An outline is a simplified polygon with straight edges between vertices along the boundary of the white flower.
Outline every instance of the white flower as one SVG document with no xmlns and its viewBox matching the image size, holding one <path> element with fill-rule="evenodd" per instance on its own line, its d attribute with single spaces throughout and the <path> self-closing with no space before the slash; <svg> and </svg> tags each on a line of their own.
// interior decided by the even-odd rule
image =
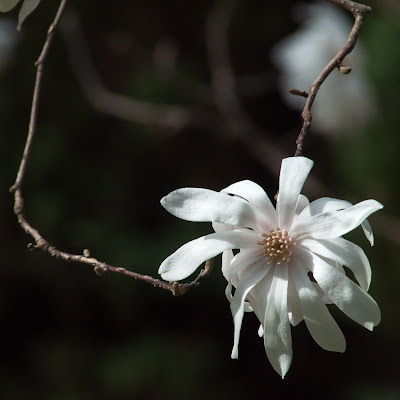
<svg viewBox="0 0 400 400">
<path fill-rule="evenodd" d="M 315 4 L 298 4 L 294 11 L 301 25 L 297 31 L 277 44 L 272 50 L 272 60 L 282 73 L 280 81 L 281 91 L 289 105 L 300 109 L 304 107 L 305 99 L 292 95 L 288 92 L 288 88 L 297 88 L 301 90 L 306 90 L 328 63 L 339 51 L 345 44 L 352 26 L 350 17 L 342 10 L 332 5 L 319 2 Z M 318 101 L 314 104 L 313 113 L 313 124 L 317 132 L 331 134 L 357 132 L 371 122 L 377 115 L 377 105 L 369 82 L 365 72 L 366 58 L 362 44 L 358 42 L 354 50 L 344 59 L 344 65 L 352 67 L 353 71 L 350 75 L 343 75 L 338 70 L 334 70 L 324 83 L 318 94 Z"/>
<path fill-rule="evenodd" d="M 240 181 L 220 192 L 205 189 L 187 188 L 176 190 L 161 200 L 161 204 L 172 214 L 185 220 L 213 222 L 216 232 L 189 242 L 181 247 L 161 264 L 159 272 L 163 278 L 169 281 L 181 280 L 189 276 L 206 260 L 223 253 L 223 272 L 228 282 L 227 291 L 235 326 L 232 358 L 237 358 L 240 332 L 244 311 L 254 311 L 261 323 L 260 336 L 264 335 L 264 342 L 267 355 L 274 369 L 283 377 L 289 369 L 292 358 L 292 348 L 290 323 L 295 326 L 304 319 L 309 332 L 317 343 L 326 350 L 343 352 L 345 348 L 345 338 L 323 302 L 332 302 L 353 320 L 370 330 L 380 322 L 380 311 L 378 305 L 367 293 L 371 279 L 370 264 L 362 248 L 341 237 L 361 224 L 368 239 L 373 245 L 373 235 L 366 218 L 383 206 L 375 200 L 367 200 L 354 205 L 346 201 L 329 198 L 321 198 L 310 203 L 300 192 L 313 164 L 312 160 L 302 157 L 291 157 L 283 160 L 280 175 L 280 183 L 276 209 L 261 187 L 250 181 Z M 346 265 L 354 274 L 359 286 L 347 277 L 341 265 Z M 234 257 L 230 249 L 240 249 Z M 236 289 L 232 297 L 231 291 L 233 285 Z M 316 282 L 310 280 L 311 273 Z"/>
</svg>

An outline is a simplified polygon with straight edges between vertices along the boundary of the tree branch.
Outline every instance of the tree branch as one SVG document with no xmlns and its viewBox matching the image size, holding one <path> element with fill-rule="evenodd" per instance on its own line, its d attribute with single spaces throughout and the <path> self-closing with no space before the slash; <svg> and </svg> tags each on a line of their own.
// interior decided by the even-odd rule
<svg viewBox="0 0 400 400">
<path fill-rule="evenodd" d="M 350 72 L 350 70 L 346 68 L 343 69 L 342 63 L 344 59 L 353 49 L 356 43 L 361 30 L 362 30 L 365 18 L 372 11 L 370 7 L 348 0 L 326 0 L 333 4 L 339 6 L 353 14 L 355 21 L 347 41 L 345 45 L 328 64 L 318 76 L 305 93 L 308 96 L 302 113 L 303 123 L 300 133 L 296 141 L 296 147 L 295 156 L 301 156 L 305 137 L 311 125 L 312 119 L 312 107 L 316 96 L 322 84 L 335 68 L 339 68 L 342 73 L 346 74 Z"/>
<path fill-rule="evenodd" d="M 53 257 L 69 262 L 76 262 L 91 266 L 98 275 L 102 275 L 106 272 L 111 272 L 126 276 L 146 282 L 156 287 L 171 291 L 175 295 L 181 295 L 187 292 L 188 289 L 198 286 L 201 280 L 210 273 L 212 264 L 211 261 L 207 261 L 205 269 L 201 271 L 195 280 L 191 282 L 182 284 L 175 282 L 172 283 L 160 280 L 147 275 L 143 275 L 126 269 L 122 267 L 116 267 L 100 261 L 90 256 L 89 251 L 85 250 L 83 255 L 72 254 L 59 250 L 42 237 L 38 230 L 31 226 L 25 216 L 24 203 L 22 192 L 22 185 L 25 175 L 27 164 L 30 154 L 33 141 L 37 128 L 37 120 L 41 86 L 44 66 L 51 46 L 54 33 L 59 25 L 68 0 L 61 0 L 59 7 L 53 22 L 48 29 L 46 40 L 39 57 L 35 63 L 36 71 L 36 75 L 30 117 L 27 139 L 14 185 L 10 188 L 10 192 L 14 192 L 14 212 L 22 229 L 34 239 L 34 244 L 30 243 L 27 247 L 31 250 L 37 250 L 48 254 Z"/>
</svg>

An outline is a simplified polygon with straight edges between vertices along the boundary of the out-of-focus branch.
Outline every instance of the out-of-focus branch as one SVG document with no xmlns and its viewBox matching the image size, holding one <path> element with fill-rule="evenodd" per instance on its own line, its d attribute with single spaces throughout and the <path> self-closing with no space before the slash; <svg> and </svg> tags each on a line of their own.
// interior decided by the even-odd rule
<svg viewBox="0 0 400 400">
<path fill-rule="evenodd" d="M 53 36 L 61 20 L 66 4 L 67 0 L 62 0 L 60 4 L 54 20 L 49 29 L 47 35 L 43 48 L 38 59 L 35 64 L 36 68 L 36 74 L 27 139 L 15 183 L 9 190 L 14 193 L 14 212 L 22 229 L 34 239 L 34 244 L 30 243 L 27 248 L 44 252 L 55 258 L 70 262 L 76 262 L 91 266 L 98 275 L 102 275 L 106 272 L 113 272 L 149 283 L 155 287 L 159 287 L 170 291 L 175 295 L 181 295 L 187 292 L 188 289 L 198 286 L 202 278 L 206 277 L 210 273 L 212 265 L 210 260 L 207 262 L 204 270 L 202 270 L 195 280 L 191 282 L 182 284 L 175 282 L 168 282 L 157 279 L 147 275 L 143 275 L 126 269 L 122 267 L 116 267 L 100 261 L 90 256 L 89 250 L 85 250 L 83 255 L 72 254 L 59 250 L 53 246 L 30 224 L 25 216 L 24 201 L 22 193 L 22 184 L 25 176 L 26 168 L 37 127 L 37 119 L 42 79 L 44 66 L 52 43 Z"/>
<path fill-rule="evenodd" d="M 343 73 L 346 74 L 350 72 L 350 70 L 342 65 L 344 59 L 353 49 L 356 43 L 361 30 L 363 26 L 366 15 L 371 12 L 371 8 L 362 4 L 347 0 L 326 0 L 331 3 L 341 7 L 353 14 L 355 21 L 347 41 L 345 45 L 322 71 L 311 85 L 306 93 L 307 99 L 302 113 L 303 123 L 301 130 L 296 142 L 296 147 L 295 156 L 301 156 L 305 137 L 311 125 L 312 119 L 312 107 L 316 96 L 322 84 L 336 67 Z"/>
<path fill-rule="evenodd" d="M 174 130 L 180 130 L 184 128 L 188 125 L 193 125 L 195 116 L 197 111 L 180 106 L 166 105 L 160 105 L 136 100 L 132 98 L 110 91 L 104 86 L 100 77 L 91 59 L 89 50 L 77 16 L 75 12 L 69 11 L 62 25 L 62 28 L 68 49 L 72 68 L 76 71 L 76 76 L 86 96 L 95 109 L 102 113 L 114 116 L 118 118 L 147 125 L 151 125 Z M 204 120 L 199 115 L 196 121 Z"/>
</svg>

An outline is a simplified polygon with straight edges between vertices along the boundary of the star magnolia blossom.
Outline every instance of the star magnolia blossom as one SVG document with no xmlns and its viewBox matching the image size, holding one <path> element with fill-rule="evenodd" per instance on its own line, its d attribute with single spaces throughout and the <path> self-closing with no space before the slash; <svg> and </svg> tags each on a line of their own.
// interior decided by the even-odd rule
<svg viewBox="0 0 400 400">
<path fill-rule="evenodd" d="M 384 206 L 374 200 L 367 200 L 354 205 L 346 201 L 329 198 L 321 198 L 310 203 L 300 192 L 314 162 L 303 156 L 283 159 L 280 175 L 280 184 L 276 210 L 261 187 L 250 181 L 237 182 L 220 192 L 205 189 L 187 188 L 174 191 L 161 200 L 161 204 L 172 214 L 184 220 L 213 222 L 215 232 L 185 244 L 163 262 L 159 269 L 160 276 L 169 281 L 178 281 L 190 275 L 205 261 L 223 252 L 222 271 L 228 282 L 226 293 L 230 301 L 234 324 L 234 343 L 231 358 L 237 358 L 240 332 L 244 311 L 254 311 L 261 323 L 259 334 L 263 336 L 267 355 L 274 369 L 283 377 L 289 369 L 292 358 L 292 348 L 290 322 L 294 326 L 303 320 L 315 341 L 323 348 L 330 351 L 344 352 L 346 344 L 343 334 L 326 307 L 325 303 L 333 303 L 353 320 L 371 331 L 380 321 L 380 311 L 378 305 L 367 292 L 371 279 L 371 270 L 369 262 L 362 248 L 341 237 L 361 224 L 369 241 L 373 246 L 373 235 L 366 217 Z M 352 271 L 359 285 L 346 276 L 343 264 Z M 232 249 L 240 250 L 234 257 Z M 310 273 L 316 281 L 310 281 Z M 232 286 L 236 290 L 232 296 Z"/>
</svg>

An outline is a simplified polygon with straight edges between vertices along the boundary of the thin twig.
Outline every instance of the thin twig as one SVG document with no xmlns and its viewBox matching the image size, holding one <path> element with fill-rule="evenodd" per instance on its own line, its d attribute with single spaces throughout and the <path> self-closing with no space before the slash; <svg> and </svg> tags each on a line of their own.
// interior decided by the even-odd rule
<svg viewBox="0 0 400 400">
<path fill-rule="evenodd" d="M 51 46 L 54 33 L 59 24 L 66 6 L 67 0 L 62 0 L 60 4 L 54 20 L 47 32 L 47 36 L 42 50 L 38 59 L 35 63 L 36 69 L 36 74 L 27 139 L 18 171 L 15 183 L 9 190 L 14 193 L 14 212 L 22 229 L 33 238 L 35 244 L 29 243 L 28 248 L 32 250 L 37 250 L 46 253 L 55 258 L 70 262 L 77 262 L 83 264 L 90 265 L 98 275 L 102 275 L 106 272 L 112 272 L 126 276 L 146 282 L 156 287 L 171 291 L 175 295 L 180 295 L 186 293 L 188 289 L 198 286 L 201 279 L 208 275 L 210 270 L 210 260 L 206 264 L 205 270 L 202 270 L 194 281 L 187 283 L 181 284 L 163 281 L 147 275 L 143 275 L 126 269 L 122 267 L 116 267 L 100 261 L 90 256 L 88 250 L 84 250 L 84 255 L 71 254 L 60 250 L 50 244 L 46 239 L 42 237 L 38 230 L 31 226 L 25 216 L 24 209 L 24 202 L 22 194 L 22 186 L 33 141 L 37 128 L 37 121 L 40 93 L 44 66 Z"/>
<path fill-rule="evenodd" d="M 303 123 L 300 133 L 296 141 L 296 147 L 295 156 L 301 156 L 305 137 L 311 125 L 312 119 L 312 107 L 316 96 L 322 84 L 335 68 L 343 67 L 342 63 L 344 59 L 353 49 L 356 43 L 367 14 L 371 13 L 371 7 L 348 0 L 326 0 L 331 3 L 341 7 L 353 14 L 355 21 L 347 41 L 345 45 L 328 64 L 318 76 L 314 82 L 312 83 L 307 92 L 307 99 L 302 113 Z M 351 72 L 347 69 L 345 69 L 341 72 L 346 73 Z"/>
</svg>

